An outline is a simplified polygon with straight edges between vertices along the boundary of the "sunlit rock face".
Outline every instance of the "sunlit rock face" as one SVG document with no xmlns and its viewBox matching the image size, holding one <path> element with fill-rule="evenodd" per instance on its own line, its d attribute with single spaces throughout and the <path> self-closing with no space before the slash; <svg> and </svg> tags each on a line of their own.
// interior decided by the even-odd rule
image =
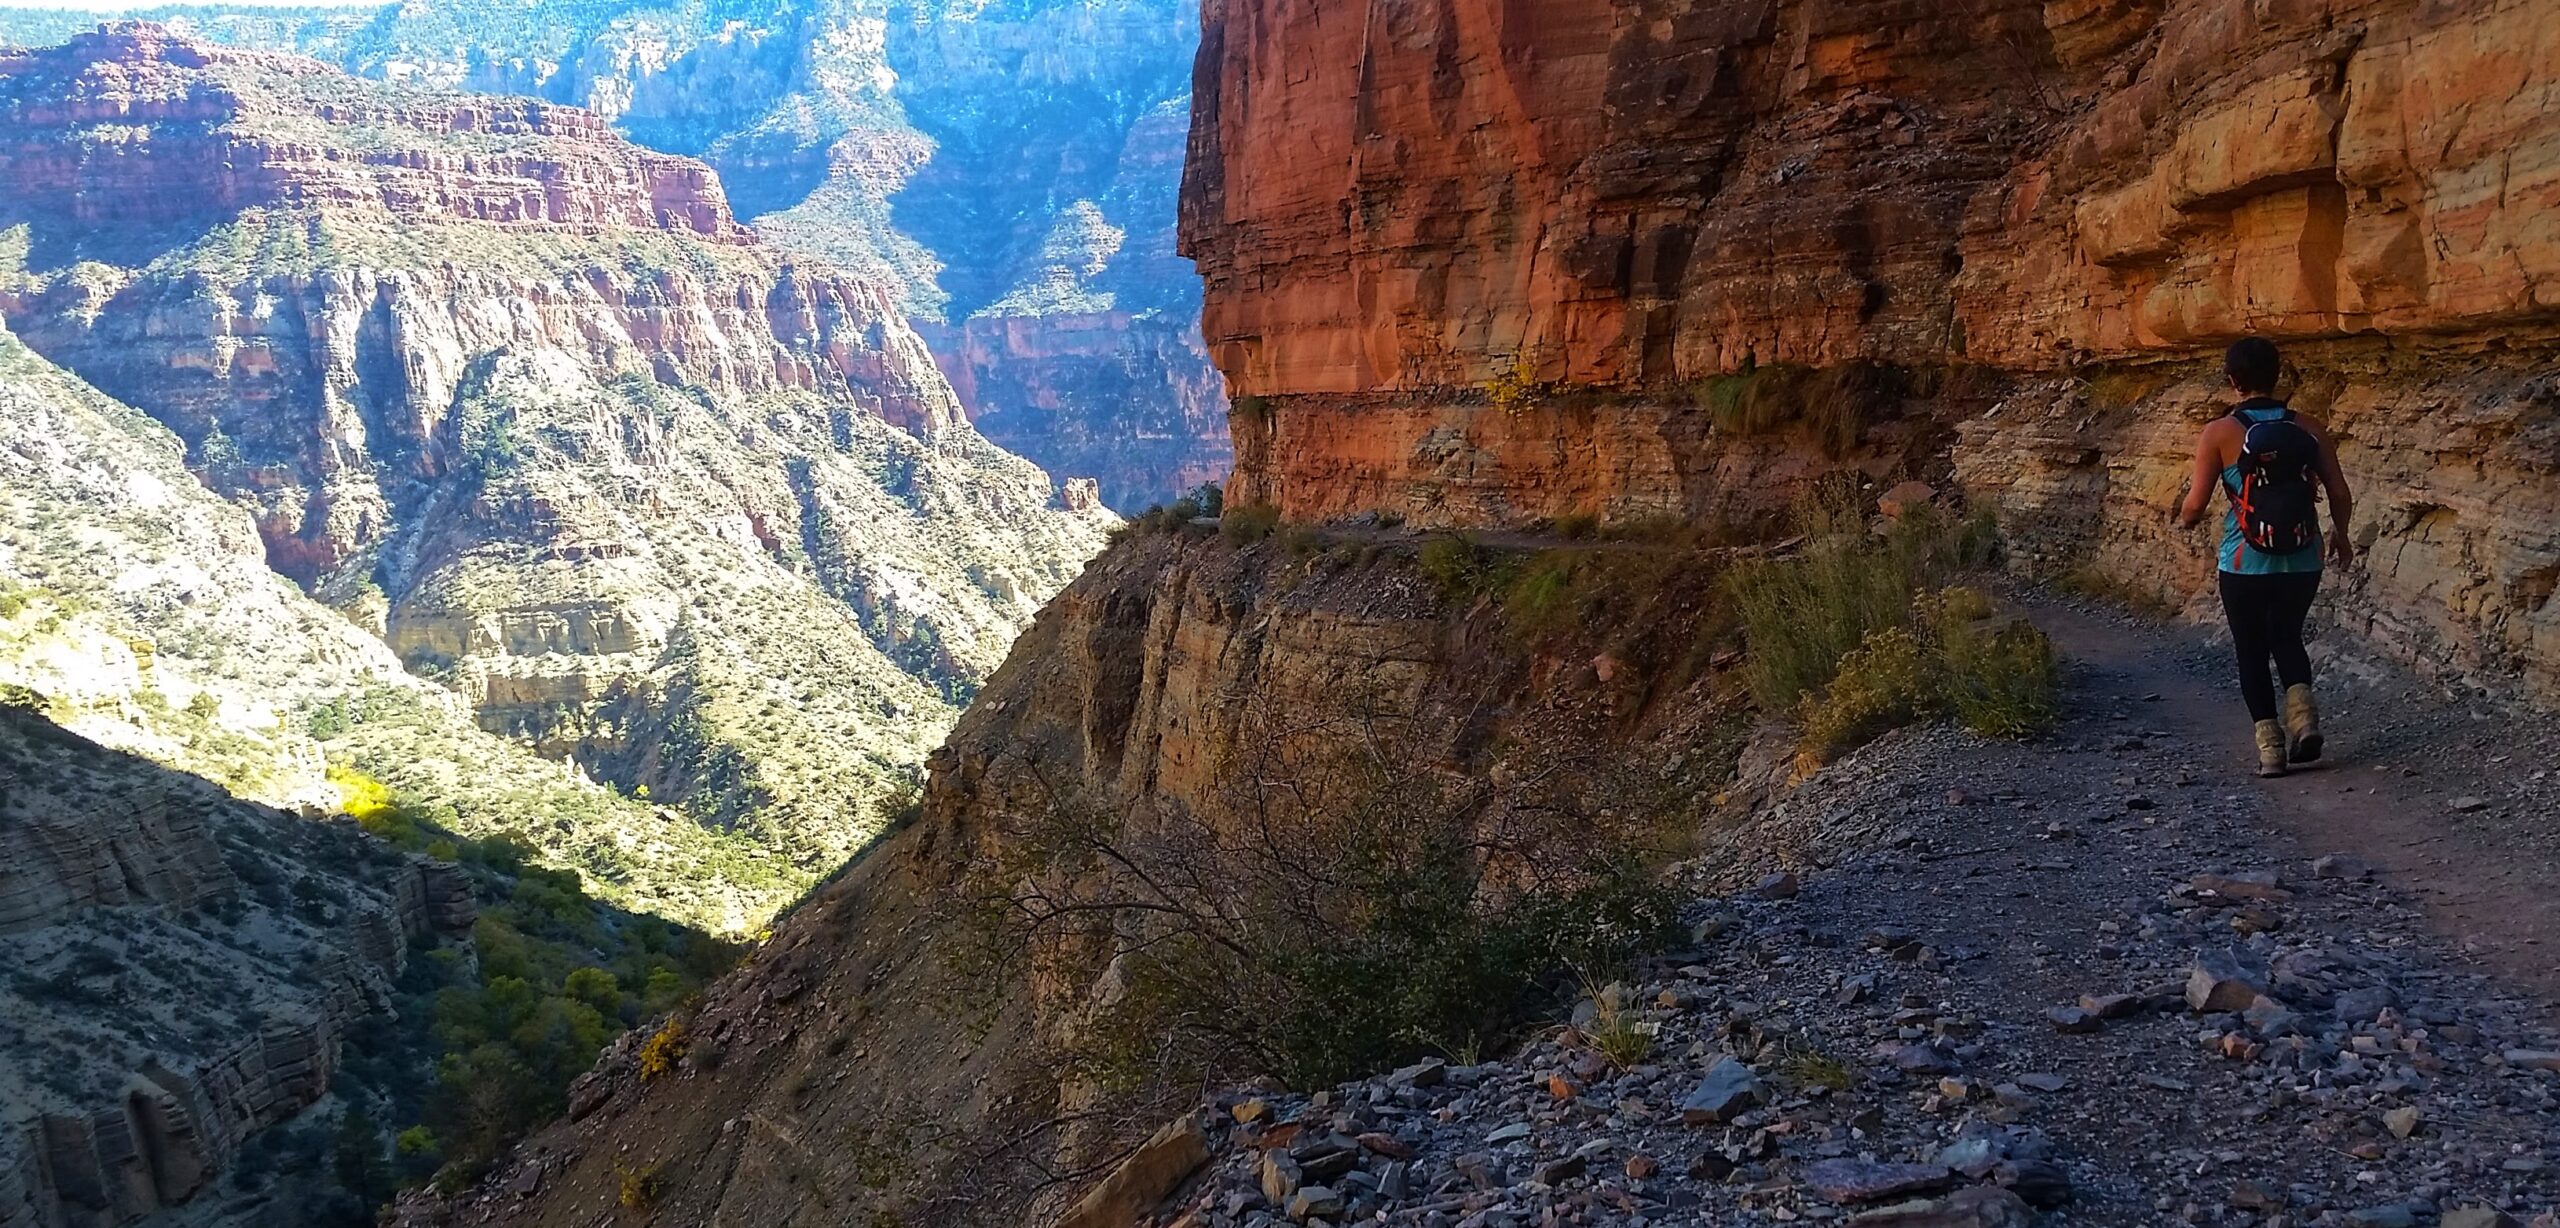
<svg viewBox="0 0 2560 1228">
<path fill-rule="evenodd" d="M 1187 0 L 723 4 L 684 7 L 625 0 L 559 11 L 433 3 L 299 15 L 270 9 L 193 9 L 164 18 L 200 39 L 305 52 L 368 78 L 545 99 L 586 109 L 644 147 L 697 158 L 717 171 L 733 208 L 785 251 L 815 255 L 881 286 L 930 343 L 967 413 L 988 438 L 1061 476 L 1095 477 L 1109 505 L 1134 511 L 1227 471 L 1226 398 L 1198 340 L 1199 281 L 1172 246 L 1199 9 Z M 0 39 L 35 45 L 57 42 L 81 28 L 64 14 L 0 13 Z"/>
<path fill-rule="evenodd" d="M 2345 616 L 2424 656 L 2560 676 L 2560 622 L 2546 598 L 2559 565 L 2542 379 L 2560 322 L 2560 249 L 2548 221 L 2560 189 L 2560 68 L 2548 6 L 2527 0 L 2247 2 L 1627 4 L 1604 0 L 1366 10 L 1223 0 L 1207 6 L 1182 234 L 1206 281 L 1205 339 L 1240 403 L 1234 500 L 1269 502 L 1303 518 L 1381 509 L 1446 524 L 1519 522 L 1557 514 L 1728 516 L 1783 449 L 1783 432 L 1735 429 L 1734 400 L 1773 371 L 1895 370 L 1898 389 L 1849 407 L 1869 427 L 1847 452 L 1871 481 L 1926 476 L 1946 443 L 1965 482 L 2007 512 L 2034 567 L 2095 567 L 2179 601 L 2209 572 L 2200 545 L 2162 523 L 2183 477 L 2183 443 L 2217 407 L 2217 350 L 2249 332 L 2287 342 L 2299 367 L 2298 404 L 2332 414 L 2348 471 L 2366 487 L 2369 568 L 2343 589 Z M 1802 379 L 1778 421 L 1838 422 L 1842 380 Z M 1912 449 L 1883 432 L 1950 430 L 1962 437 Z"/>
<path fill-rule="evenodd" d="M 132 24 L 0 60 L 0 175 L 21 186 L 0 200 L 0 223 L 19 240 L 0 304 L 38 379 L 115 400 L 86 421 L 104 430 L 129 405 L 166 427 L 196 482 L 251 515 L 266 566 L 359 621 L 399 665 L 461 699 L 480 726 L 752 846 L 714 925 L 749 924 L 864 842 L 877 827 L 869 802 L 911 774 L 1037 609 L 1100 545 L 1110 514 L 976 432 L 887 285 L 768 245 L 733 218 L 714 170 L 629 143 L 591 114 L 556 104 L 362 80 L 298 55 L 225 49 Z M 273 716 L 291 725 L 330 697 L 296 691 Z"/>
</svg>

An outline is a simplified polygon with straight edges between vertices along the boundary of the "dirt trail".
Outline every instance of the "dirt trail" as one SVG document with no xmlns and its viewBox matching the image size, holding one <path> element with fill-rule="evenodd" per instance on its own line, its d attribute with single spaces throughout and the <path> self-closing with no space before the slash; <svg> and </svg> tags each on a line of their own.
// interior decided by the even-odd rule
<svg viewBox="0 0 2560 1228">
<path fill-rule="evenodd" d="M 2019 599 L 2066 651 L 2063 716 L 2049 736 L 2026 742 L 1988 739 L 1943 723 L 1900 729 L 1712 823 L 1681 881 L 1694 891 L 1692 945 L 1634 970 L 1615 1022 L 1651 1039 L 1634 1061 L 1614 1061 L 1584 1029 L 1554 1028 L 1491 1060 L 1411 1078 L 1383 1075 L 1300 1097 L 1236 1088 L 1205 1105 L 1214 1165 L 1187 1205 L 1208 1225 L 1268 1224 L 1307 1185 L 1351 1221 L 1495 1228 L 1542 1224 L 1821 1224 L 1921 1191 L 1939 1201 L 1868 1222 L 1947 1228 L 2040 1224 L 2078 1228 L 2429 1228 L 2449 1225 L 2560 1228 L 2560 1074 L 2551 973 L 2537 958 L 2556 906 L 2537 892 L 2560 835 L 2534 830 L 2548 796 L 2547 741 L 2498 749 L 2465 703 L 2389 669 L 2330 667 L 2337 764 L 2275 783 L 2257 781 L 2225 654 L 2204 629 L 2162 625 L 2055 597 Z M 2381 872 L 2378 881 L 2323 856 L 2342 852 Z"/>
<path fill-rule="evenodd" d="M 2387 883 L 2422 905 L 2427 921 L 2462 958 L 2477 961 L 2514 988 L 2531 992 L 2560 1014 L 2560 834 L 2549 820 L 2560 800 L 2550 769 L 2560 762 L 2560 734 L 2547 716 L 2489 709 L 2392 668 L 2316 650 L 2328 751 L 2323 762 L 2278 780 L 2259 780 L 2227 645 L 2205 629 L 2147 623 L 2074 603 L 2032 598 L 2022 603 L 2074 667 L 2076 700 L 2114 706 L 2118 718 L 2141 725 L 2153 741 L 2177 745 L 2221 787 L 2256 795 L 2260 815 L 2308 848 L 2349 854 L 2373 867 Z"/>
</svg>

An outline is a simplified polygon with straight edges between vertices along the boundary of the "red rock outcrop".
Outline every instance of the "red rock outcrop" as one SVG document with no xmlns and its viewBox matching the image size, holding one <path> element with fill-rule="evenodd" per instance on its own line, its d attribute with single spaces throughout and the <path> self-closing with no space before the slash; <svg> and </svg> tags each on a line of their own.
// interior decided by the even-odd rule
<svg viewBox="0 0 2560 1228">
<path fill-rule="evenodd" d="M 9 210 L 24 215 L 61 214 L 93 227 L 164 226 L 262 205 L 373 206 L 405 219 L 452 218 L 480 223 L 679 229 L 720 242 L 748 242 L 749 235 L 731 216 L 715 175 L 700 163 L 630 147 L 591 113 L 526 99 L 391 92 L 304 57 L 212 47 L 180 39 L 151 23 L 125 23 L 76 37 L 60 48 L 0 53 L 0 161 L 12 183 Z M 332 130 L 365 129 L 381 138 L 361 145 L 329 139 Z"/>
<path fill-rule="evenodd" d="M 2095 364 L 2196 368 L 2227 340 L 2252 331 L 2296 343 L 2314 401 L 2333 409 L 2351 473 L 2381 493 L 2357 619 L 2506 644 L 2493 654 L 2550 674 L 2560 615 L 2530 595 L 2553 560 L 2528 367 L 2469 357 L 2501 350 L 2547 355 L 2559 337 L 2560 22 L 2548 0 L 2091 1 L 1922 6 L 1883 1 L 1640 5 L 1592 0 L 1377 11 L 1219 0 L 1208 6 L 1184 208 L 1184 243 L 1207 279 L 1206 336 L 1222 371 L 1267 412 L 1239 420 L 1234 498 L 1314 519 L 1382 506 L 1437 523 L 1499 523 L 1565 512 L 1727 514 L 1738 475 L 1767 476 L 1758 433 L 1713 421 L 1738 378 L 1774 367 L 1987 368 L 2010 393 L 1955 453 L 1971 482 L 2033 523 L 2097 525 L 2164 512 L 2182 474 L 2174 445 L 2211 400 L 2202 381 L 2117 411 L 2129 434 L 2073 426 Z M 2447 452 L 2428 408 L 2483 394 L 2506 406 Z M 1952 423 L 1982 413 L 1995 399 L 1934 396 L 1880 417 Z M 1924 454 L 1870 438 L 1851 452 L 1876 479 L 1925 466 Z M 2114 560 L 2152 534 L 2112 530 L 2043 552 Z M 2058 434 L 2088 460 L 2027 459 Z M 2021 484 L 2022 471 L 2058 464 L 2077 477 Z M 2175 421 L 2155 439 L 2135 429 L 2145 417 Z"/>
<path fill-rule="evenodd" d="M 875 285 L 786 263 L 730 217 L 715 174 L 699 163 L 635 148 L 585 112 L 527 100 L 419 93 L 360 81 L 304 57 L 203 47 L 141 23 L 110 26 L 56 48 L 0 58 L 0 175 L 14 183 L 0 220 L 29 222 L 39 258 L 75 248 L 110 265 L 92 276 L 56 277 L 30 299 L 0 304 L 29 345 L 108 392 L 169 422 L 200 453 L 217 437 L 250 469 L 231 484 L 257 505 L 277 568 L 309 584 L 324 580 L 378 544 L 393 521 L 391 485 L 432 478 L 449 459 L 434 446 L 474 357 L 507 345 L 560 349 L 594 370 L 743 391 L 798 389 L 830 392 L 921 435 L 958 422 L 958 408 L 925 349 Z"/>
<path fill-rule="evenodd" d="M 1222 483 L 1232 467 L 1225 395 L 1190 320 L 1110 309 L 1105 311 L 974 317 L 955 327 L 918 325 L 973 424 L 995 444 L 1038 460 L 1058 474 L 1092 477 L 1107 505 L 1129 514 L 1205 483 Z"/>
</svg>

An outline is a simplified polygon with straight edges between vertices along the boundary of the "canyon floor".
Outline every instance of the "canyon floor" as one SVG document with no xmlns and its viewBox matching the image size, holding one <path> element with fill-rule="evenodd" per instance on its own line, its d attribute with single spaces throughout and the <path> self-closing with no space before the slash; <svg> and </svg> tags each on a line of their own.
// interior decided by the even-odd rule
<svg viewBox="0 0 2560 1228">
<path fill-rule="evenodd" d="M 1860 1225 L 2499 1225 L 2560 1208 L 2560 1054 L 2555 1049 L 2554 880 L 2555 725 L 2478 695 L 2333 652 L 2323 653 L 2329 760 L 2280 781 L 2255 780 L 2225 649 L 2209 635 L 2056 598 L 2021 599 L 2066 656 L 2064 722 L 2043 742 L 2005 744 L 1946 729 L 1907 731 L 1872 744 L 1714 834 L 1694 866 L 1696 941 L 1498 1061 L 1433 1063 L 1309 1096 L 1237 1088 L 1209 1104 L 1209 1167 L 1167 1214 L 1186 1225 L 1369 1221 L 1442 1225 L 1775 1223 L 1848 1219 Z M 1164 1134 L 1140 1156 L 1183 1148 Z"/>
</svg>

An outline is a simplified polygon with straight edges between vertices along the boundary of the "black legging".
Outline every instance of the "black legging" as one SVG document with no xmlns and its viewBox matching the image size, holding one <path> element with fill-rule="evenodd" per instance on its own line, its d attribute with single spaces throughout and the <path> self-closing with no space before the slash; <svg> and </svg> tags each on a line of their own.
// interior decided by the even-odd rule
<svg viewBox="0 0 2560 1228">
<path fill-rule="evenodd" d="M 2254 722 L 2278 719 L 2278 699 L 2268 665 L 2272 657 L 2275 675 L 2287 687 L 2312 682 L 2312 672 L 2303 637 L 2305 623 L 2320 581 L 2319 571 L 2301 573 L 2250 575 L 2220 572 L 2220 593 L 2235 645 L 2243 697 Z"/>
</svg>

